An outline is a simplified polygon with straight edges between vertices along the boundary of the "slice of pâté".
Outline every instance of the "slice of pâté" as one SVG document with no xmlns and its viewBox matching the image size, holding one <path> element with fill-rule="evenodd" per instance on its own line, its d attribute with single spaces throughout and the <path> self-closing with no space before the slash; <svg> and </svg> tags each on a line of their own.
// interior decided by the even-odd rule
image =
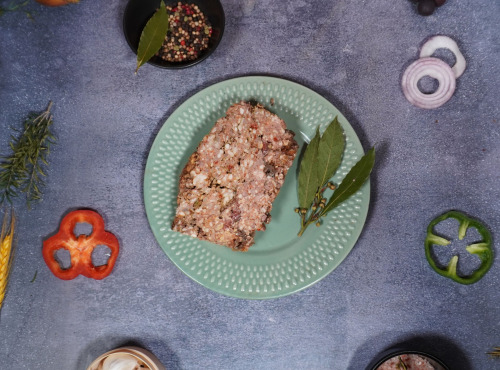
<svg viewBox="0 0 500 370">
<path fill-rule="evenodd" d="M 176 215 L 172 225 L 173 230 L 237 250 L 246 251 L 254 242 L 255 231 L 265 231 L 265 224 L 270 222 L 272 205 L 284 182 L 286 173 L 291 166 L 299 147 L 294 139 L 294 133 L 286 128 L 285 122 L 277 116 L 259 105 L 255 106 L 245 102 L 232 105 L 226 112 L 226 116 L 218 120 L 213 128 L 203 139 L 196 150 L 190 157 L 180 176 Z"/>
</svg>

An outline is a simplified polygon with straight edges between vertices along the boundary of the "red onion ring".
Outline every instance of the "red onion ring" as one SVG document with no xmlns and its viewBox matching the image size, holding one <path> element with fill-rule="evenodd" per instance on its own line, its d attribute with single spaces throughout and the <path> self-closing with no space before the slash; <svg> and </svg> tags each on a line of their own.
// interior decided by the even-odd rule
<svg viewBox="0 0 500 370">
<path fill-rule="evenodd" d="M 402 83 L 402 89 L 405 96 L 410 103 L 418 107 L 426 109 L 433 109 L 441 106 L 449 100 L 455 91 L 456 82 L 454 73 L 449 65 L 445 62 L 437 58 L 429 57 L 425 57 L 417 60 L 410 65 L 403 74 Z M 425 94 L 421 92 L 417 85 L 418 81 L 426 75 L 435 79 L 440 83 L 437 89 L 434 93 L 429 94 Z"/>
<path fill-rule="evenodd" d="M 449 37 L 441 35 L 431 37 L 428 41 L 427 40 L 424 44 L 421 49 L 420 58 L 429 57 L 438 49 L 442 48 L 450 50 L 455 56 L 456 62 L 452 68 L 456 78 L 461 76 L 465 70 L 466 66 L 466 61 L 457 44 L 454 40 Z"/>
</svg>

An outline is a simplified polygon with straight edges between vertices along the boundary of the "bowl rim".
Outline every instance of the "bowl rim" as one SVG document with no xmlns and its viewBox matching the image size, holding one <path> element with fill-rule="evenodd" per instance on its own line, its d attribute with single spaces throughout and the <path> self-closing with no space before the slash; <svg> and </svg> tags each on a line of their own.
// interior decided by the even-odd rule
<svg viewBox="0 0 500 370">
<path fill-rule="evenodd" d="M 124 346 L 106 352 L 97 357 L 87 368 L 87 370 L 92 370 L 98 368 L 99 364 L 105 359 L 112 354 L 127 354 L 134 357 L 143 362 L 149 367 L 149 370 L 166 370 L 165 366 L 164 366 L 152 352 L 143 348 L 135 346 Z"/>
<path fill-rule="evenodd" d="M 209 57 L 217 48 L 223 36 L 225 28 L 225 14 L 224 9 L 220 0 L 211 0 L 219 4 L 221 12 L 221 25 L 220 32 L 218 37 L 215 41 L 212 47 L 207 50 L 205 54 L 198 58 L 194 60 L 186 62 L 176 63 L 172 63 L 167 65 L 163 64 L 155 63 L 153 58 L 145 62 L 158 68 L 167 69 L 183 69 L 191 67 L 200 63 Z M 135 55 L 137 55 L 137 49 L 130 40 L 126 31 L 127 29 L 126 19 L 132 3 L 139 0 L 128 0 L 127 4 L 124 10 L 122 20 L 122 29 L 126 40 L 128 45 Z M 195 2 L 198 0 L 186 0 L 184 2 Z"/>
<path fill-rule="evenodd" d="M 428 358 L 436 362 L 441 366 L 442 366 L 444 370 L 451 370 L 442 360 L 431 354 L 427 352 L 419 350 L 392 349 L 383 352 L 368 366 L 367 370 L 376 370 L 380 366 L 386 361 L 394 357 L 399 355 L 410 354 L 415 354 L 423 356 Z"/>
</svg>

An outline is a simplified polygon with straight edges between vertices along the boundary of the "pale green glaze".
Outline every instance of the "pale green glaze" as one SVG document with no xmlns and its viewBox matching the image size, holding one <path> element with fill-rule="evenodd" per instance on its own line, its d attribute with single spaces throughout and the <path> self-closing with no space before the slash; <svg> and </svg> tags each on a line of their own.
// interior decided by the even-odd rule
<svg viewBox="0 0 500 370">
<path fill-rule="evenodd" d="M 169 258 L 187 275 L 207 288 L 229 296 L 251 299 L 263 299 L 284 296 L 303 289 L 320 280 L 337 267 L 354 246 L 362 230 L 368 210 L 370 187 L 368 182 L 352 197 L 330 213 L 321 227 L 311 226 L 302 237 L 296 237 L 299 230 L 299 218 L 293 209 L 298 206 L 297 193 L 297 163 L 305 141 L 309 141 L 317 124 L 326 125 L 337 115 L 346 133 L 346 147 L 341 167 L 333 179 L 338 184 L 349 170 L 363 156 L 363 150 L 355 132 L 342 114 L 325 99 L 313 91 L 296 83 L 272 77 L 253 76 L 228 80 L 209 87 L 189 98 L 169 117 L 159 132 L 151 148 L 145 171 L 144 186 L 145 205 L 149 223 L 158 242 Z M 180 172 L 204 135 L 211 129 L 218 118 L 223 117 L 228 106 L 242 100 L 259 102 L 271 111 L 279 115 L 296 134 L 295 138 L 300 146 L 299 153 L 273 206 L 272 219 L 265 232 L 257 232 L 255 245 L 247 252 L 234 252 L 228 248 L 195 239 L 170 230 L 170 226 L 174 217 Z"/>
</svg>

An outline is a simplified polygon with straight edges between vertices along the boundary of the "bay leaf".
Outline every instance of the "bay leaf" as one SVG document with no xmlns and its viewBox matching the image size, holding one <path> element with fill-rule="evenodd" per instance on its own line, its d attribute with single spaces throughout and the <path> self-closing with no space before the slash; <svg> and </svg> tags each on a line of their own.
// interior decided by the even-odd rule
<svg viewBox="0 0 500 370">
<path fill-rule="evenodd" d="M 345 139 L 343 130 L 336 116 L 333 121 L 326 128 L 320 140 L 318 148 L 318 162 L 316 167 L 318 172 L 319 186 L 324 186 L 334 175 L 340 165 L 345 147 Z"/>
<path fill-rule="evenodd" d="M 375 148 L 373 147 L 354 165 L 334 192 L 321 213 L 321 216 L 325 215 L 344 201 L 357 192 L 369 177 L 374 165 L 375 157 Z"/>
<path fill-rule="evenodd" d="M 164 2 L 163 0 L 162 0 L 158 9 L 148 21 L 145 26 L 141 34 L 137 52 L 137 66 L 135 72 L 136 74 L 140 67 L 153 57 L 158 50 L 160 50 L 169 27 L 169 19 Z"/>
<path fill-rule="evenodd" d="M 320 138 L 319 125 L 316 130 L 316 133 L 305 149 L 300 165 L 298 180 L 298 189 L 299 207 L 302 208 L 308 209 L 311 205 L 320 185 L 319 180 L 317 175 L 318 171 L 316 170 L 318 153 L 318 149 Z"/>
</svg>

